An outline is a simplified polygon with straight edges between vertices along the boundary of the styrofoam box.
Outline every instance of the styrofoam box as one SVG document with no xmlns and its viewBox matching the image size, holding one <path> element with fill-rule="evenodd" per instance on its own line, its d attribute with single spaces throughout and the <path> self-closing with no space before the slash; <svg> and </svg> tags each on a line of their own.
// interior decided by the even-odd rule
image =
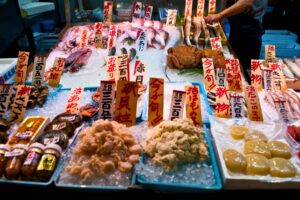
<svg viewBox="0 0 300 200">
<path fill-rule="evenodd" d="M 17 58 L 1 58 L 0 61 L 0 83 L 4 83 L 10 79 L 15 73 L 15 67 L 17 63 Z"/>
<path fill-rule="evenodd" d="M 29 16 L 32 15 L 33 15 L 45 12 L 54 10 L 55 8 L 54 3 L 44 2 L 31 2 L 33 3 L 29 3 L 24 5 L 23 4 L 21 8 L 25 10 L 26 10 L 26 11 Z"/>
<path fill-rule="evenodd" d="M 218 164 L 222 175 L 223 183 L 223 188 L 231 190 L 264 189 L 300 189 L 299 161 L 299 159 L 297 162 L 295 157 L 291 158 L 295 167 L 296 167 L 298 172 L 296 177 L 292 178 L 279 178 L 268 176 L 256 176 L 232 173 L 227 168 L 223 156 L 224 146 L 228 146 L 226 149 L 232 148 L 242 152 L 242 146 L 243 141 L 237 141 L 229 137 L 231 137 L 229 133 L 225 133 L 225 130 L 228 130 L 228 126 L 234 122 L 231 119 L 227 120 L 225 119 L 226 122 L 222 123 L 223 119 L 215 119 L 211 121 L 211 133 L 213 137 L 213 146 L 215 151 Z M 273 122 L 261 124 L 253 122 L 250 126 L 261 131 L 267 136 L 269 140 L 279 140 L 283 139 L 280 133 L 282 129 L 279 123 L 273 123 Z M 278 132 L 273 136 L 272 132 Z M 266 135 L 266 133 L 267 132 L 270 134 Z"/>
</svg>

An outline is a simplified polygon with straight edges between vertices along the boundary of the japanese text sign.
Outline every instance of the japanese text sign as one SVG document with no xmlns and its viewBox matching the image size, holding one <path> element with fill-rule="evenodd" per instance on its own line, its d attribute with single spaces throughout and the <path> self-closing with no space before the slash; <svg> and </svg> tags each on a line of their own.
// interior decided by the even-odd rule
<svg viewBox="0 0 300 200">
<path fill-rule="evenodd" d="M 166 24 L 168 26 L 175 26 L 176 24 L 177 10 L 175 9 L 169 9 L 167 13 L 167 17 Z"/>
<path fill-rule="evenodd" d="M 221 51 L 223 51 L 222 42 L 221 44 L 221 39 L 218 37 L 213 37 L 215 38 L 210 38 L 210 42 L 211 44 L 212 50 Z"/>
<path fill-rule="evenodd" d="M 255 87 L 251 86 L 246 86 L 245 91 L 246 102 L 247 106 L 248 114 L 248 118 L 252 121 L 263 121 L 263 119 L 261 107 Z"/>
<path fill-rule="evenodd" d="M 145 10 L 144 19 L 147 20 L 151 20 L 152 16 L 153 8 L 154 7 L 148 4 L 145 5 Z"/>
<path fill-rule="evenodd" d="M 214 14 L 216 11 L 216 0 L 209 0 L 208 11 L 209 14 Z"/>
<path fill-rule="evenodd" d="M 32 85 L 42 85 L 42 84 L 44 81 L 45 63 L 46 61 L 46 56 L 35 56 L 34 61 L 33 71 L 32 78 Z"/>
<path fill-rule="evenodd" d="M 242 92 L 243 91 L 242 80 L 242 76 L 240 71 L 240 67 L 239 60 L 237 59 L 226 59 L 226 68 L 227 74 L 228 86 L 230 91 L 238 92 Z"/>
<path fill-rule="evenodd" d="M 124 124 L 128 127 L 136 124 L 136 115 L 137 101 L 138 83 L 134 82 L 119 80 L 117 84 L 116 100 L 115 113 L 115 121 Z"/>
<path fill-rule="evenodd" d="M 58 86 L 60 82 L 61 76 L 63 72 L 64 67 L 66 59 L 65 58 L 61 58 L 57 57 L 58 58 L 55 58 L 54 64 L 52 68 L 50 69 L 50 73 L 48 81 L 49 86 L 54 87 L 58 87 Z"/>
<path fill-rule="evenodd" d="M 132 16 L 136 18 L 141 18 L 142 6 L 142 2 L 135 2 L 133 3 L 132 12 Z"/>
<path fill-rule="evenodd" d="M 103 28 L 102 23 L 98 22 L 97 21 L 94 25 L 95 35 L 95 47 L 98 48 L 102 48 L 103 46 L 102 34 Z"/>
<path fill-rule="evenodd" d="M 4 118 L 9 104 L 11 91 L 12 90 L 12 86 L 10 85 L 0 85 L 0 118 Z"/>
<path fill-rule="evenodd" d="M 83 29 L 81 34 L 80 43 L 79 47 L 81 48 L 85 48 L 88 44 L 88 30 L 87 29 Z"/>
<path fill-rule="evenodd" d="M 217 86 L 216 89 L 216 100 L 215 115 L 216 117 L 225 118 L 230 118 L 230 95 L 229 91 L 227 87 L 219 86 Z"/>
<path fill-rule="evenodd" d="M 118 56 L 118 76 L 119 80 L 125 80 L 129 81 L 130 80 L 129 73 L 130 75 L 129 70 L 129 55 L 127 54 L 123 54 L 120 56 Z"/>
<path fill-rule="evenodd" d="M 265 45 L 265 67 L 269 68 L 267 67 L 269 67 L 269 63 L 275 63 L 276 61 L 276 46 L 274 45 Z"/>
<path fill-rule="evenodd" d="M 138 39 L 138 44 L 137 42 L 138 46 L 138 50 L 141 52 L 145 50 L 147 45 L 147 33 L 146 31 L 142 31 L 141 30 L 140 35 Z"/>
<path fill-rule="evenodd" d="M 82 99 L 83 93 L 84 92 L 82 87 L 77 87 L 79 88 L 74 88 L 71 90 L 69 98 L 68 98 L 66 107 L 65 111 L 68 113 L 78 114 L 79 112 L 80 104 Z"/>
<path fill-rule="evenodd" d="M 217 86 L 221 86 L 225 87 L 226 85 L 226 88 L 228 84 L 227 79 L 227 74 L 225 69 L 223 68 L 216 67 L 218 68 L 216 68 L 217 76 Z"/>
<path fill-rule="evenodd" d="M 118 80 L 118 71 L 117 73 L 118 66 L 118 57 L 116 56 L 108 56 L 106 60 L 106 79 L 109 81 L 114 81 Z"/>
<path fill-rule="evenodd" d="M 27 104 L 29 99 L 31 88 L 30 86 L 20 85 L 18 85 L 17 88 L 16 95 L 14 101 L 12 105 L 9 121 L 12 122 L 22 122 L 23 119 L 26 111 Z"/>
<path fill-rule="evenodd" d="M 16 68 L 15 83 L 16 85 L 20 85 L 24 84 L 26 80 L 27 70 L 29 55 L 31 53 L 27 52 L 21 51 L 18 54 L 18 59 Z"/>
<path fill-rule="evenodd" d="M 202 126 L 201 107 L 200 100 L 201 102 L 200 95 L 200 91 L 198 86 L 185 86 L 186 98 L 186 117 L 192 119 L 194 123 L 194 125 L 198 126 Z"/>
<path fill-rule="evenodd" d="M 263 81 L 262 73 L 262 69 L 264 69 L 264 67 L 263 60 L 251 60 L 251 85 L 255 87 L 257 91 L 261 91 L 262 89 Z"/>
<path fill-rule="evenodd" d="M 192 12 L 193 0 L 186 0 L 185 3 L 185 7 L 184 18 L 185 20 L 188 16 L 191 17 L 192 16 Z"/>
<path fill-rule="evenodd" d="M 109 81 L 101 81 L 100 92 L 100 104 L 99 117 L 100 119 L 109 120 L 113 120 L 114 116 L 114 108 L 115 90 L 115 82 Z"/>
<path fill-rule="evenodd" d="M 183 116 L 184 107 L 185 105 L 186 95 L 185 91 L 183 91 L 173 90 L 172 98 L 170 107 L 169 120 L 173 120 L 179 118 L 181 119 Z"/>
<path fill-rule="evenodd" d="M 145 64 L 139 60 L 136 60 L 134 70 L 135 81 L 143 85 L 145 84 L 145 80 L 146 68 Z"/>
<path fill-rule="evenodd" d="M 213 59 L 209 58 L 202 58 L 202 62 L 204 75 L 204 82 L 205 88 L 207 91 L 211 91 L 214 92 L 216 88 L 216 83 L 215 72 L 214 68 Z"/>
<path fill-rule="evenodd" d="M 107 44 L 107 48 L 110 49 L 113 47 L 115 47 L 116 43 L 118 28 L 116 25 L 110 25 L 108 39 Z"/>
<path fill-rule="evenodd" d="M 279 64 L 275 63 L 269 63 L 269 67 L 272 71 L 273 75 L 272 79 L 273 78 L 274 89 L 277 90 L 285 91 L 289 88 L 287 88 L 286 80 L 281 67 L 280 68 Z"/>
<path fill-rule="evenodd" d="M 270 69 L 265 69 L 263 70 L 264 80 L 264 89 L 267 91 L 273 91 L 273 77 L 272 70 Z"/>
<path fill-rule="evenodd" d="M 197 15 L 196 13 L 197 17 L 199 17 L 203 18 L 204 16 L 205 1 L 206 0 L 198 0 L 197 9 Z"/>
<path fill-rule="evenodd" d="M 230 96 L 231 102 L 230 101 L 231 105 L 231 110 L 232 118 L 243 118 L 245 115 L 244 107 L 243 96 L 238 93 L 234 92 L 232 92 Z"/>
<path fill-rule="evenodd" d="M 103 22 L 110 22 L 112 21 L 112 17 L 113 3 L 112 1 L 104 1 L 103 18 Z"/>
<path fill-rule="evenodd" d="M 164 79 L 152 78 L 150 78 L 149 87 L 149 96 L 148 103 L 149 101 L 148 108 L 148 122 L 149 126 L 155 126 L 160 123 L 163 119 L 163 113 L 164 93 Z"/>
</svg>

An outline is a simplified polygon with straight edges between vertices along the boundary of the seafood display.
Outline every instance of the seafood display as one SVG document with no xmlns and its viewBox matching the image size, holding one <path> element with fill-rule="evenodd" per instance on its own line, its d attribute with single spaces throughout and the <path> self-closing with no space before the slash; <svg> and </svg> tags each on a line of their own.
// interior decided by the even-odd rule
<svg viewBox="0 0 300 200">
<path fill-rule="evenodd" d="M 202 58 L 213 58 L 214 64 L 217 67 L 224 67 L 225 65 L 225 60 L 224 56 L 221 52 L 209 49 L 205 49 L 203 50 L 192 47 L 186 46 L 179 46 L 171 48 L 168 49 L 167 62 L 168 67 L 173 68 L 179 69 L 190 68 L 196 68 L 202 65 Z"/>
<path fill-rule="evenodd" d="M 114 121 L 112 122 L 105 120 L 98 120 L 93 123 L 92 126 L 85 129 L 78 135 L 78 140 L 72 152 L 70 160 L 66 165 L 64 170 L 61 175 L 60 181 L 73 183 L 76 184 L 93 184 L 97 183 L 99 179 L 105 178 L 107 176 L 113 178 L 113 173 L 123 173 L 127 174 L 131 172 L 135 163 L 139 162 L 139 156 L 142 150 L 140 146 L 138 145 L 131 132 L 125 126 Z"/>
<path fill-rule="evenodd" d="M 284 74 L 287 78 L 294 79 L 299 79 L 300 77 L 300 58 L 298 57 L 293 58 L 295 59 L 290 59 L 286 58 L 282 60 L 283 59 L 279 59 L 277 60 L 278 64 L 282 66 L 282 69 Z"/>
<path fill-rule="evenodd" d="M 205 142 L 203 130 L 193 125 L 193 121 L 189 119 L 177 119 L 173 121 L 166 121 L 162 122 L 152 130 L 149 131 L 145 140 L 142 145 L 145 153 L 151 157 L 153 162 L 163 167 L 166 171 L 174 170 L 180 164 L 188 162 L 192 162 L 196 160 L 204 160 L 208 159 L 208 151 L 206 142 Z"/>
<path fill-rule="evenodd" d="M 90 118 L 94 116 L 98 113 L 99 109 L 99 106 L 98 106 L 91 104 L 88 104 L 84 105 L 84 106 L 80 108 L 80 113 L 82 117 L 86 117 Z"/>
<path fill-rule="evenodd" d="M 45 103 L 49 94 L 49 90 L 48 86 L 45 86 L 42 85 L 38 86 L 32 86 L 30 92 L 29 99 L 27 104 L 27 108 L 31 109 L 37 107 L 42 107 Z M 11 101 L 10 99 L 11 105 L 14 100 L 16 94 L 13 92 L 11 96 Z"/>
<path fill-rule="evenodd" d="M 30 144 L 36 140 L 36 139 L 43 130 L 48 123 L 49 122 L 49 118 L 47 117 L 43 117 L 37 116 L 39 117 L 27 117 L 22 123 L 17 130 L 9 139 L 7 143 L 8 145 L 13 146 L 19 144 L 29 145 Z"/>
<path fill-rule="evenodd" d="M 76 51 L 70 54 L 66 59 L 66 61 L 64 69 L 64 73 L 68 72 L 73 73 L 79 71 L 87 62 L 92 53 L 92 51 L 91 50 L 87 48 L 82 48 L 84 49 L 79 49 Z"/>
</svg>

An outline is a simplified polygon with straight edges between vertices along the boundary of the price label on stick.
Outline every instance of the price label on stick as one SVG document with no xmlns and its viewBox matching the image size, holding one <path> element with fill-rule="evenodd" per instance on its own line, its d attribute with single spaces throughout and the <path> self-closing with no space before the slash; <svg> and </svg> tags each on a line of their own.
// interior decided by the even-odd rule
<svg viewBox="0 0 300 200">
<path fill-rule="evenodd" d="M 45 66 L 46 58 L 48 57 L 44 56 L 35 56 L 34 61 L 33 72 L 32 85 L 38 85 L 36 86 L 42 85 L 44 81 Z"/>
<path fill-rule="evenodd" d="M 12 85 L 0 85 L 0 117 L 1 119 L 5 118 L 5 114 L 7 110 L 10 100 L 10 97 L 12 89 Z"/>
<path fill-rule="evenodd" d="M 133 3 L 132 12 L 132 16 L 135 18 L 141 18 L 142 6 L 143 5 L 142 2 L 135 2 Z"/>
<path fill-rule="evenodd" d="M 70 95 L 67 102 L 66 109 L 65 111 L 68 113 L 72 113 L 77 114 L 79 113 L 80 105 L 82 98 L 83 92 L 83 88 L 81 87 L 77 88 L 73 88 L 70 93 Z"/>
<path fill-rule="evenodd" d="M 214 14 L 216 11 L 216 0 L 209 0 L 208 13 L 210 14 Z"/>
<path fill-rule="evenodd" d="M 216 88 L 216 83 L 215 72 L 214 68 L 213 59 L 209 58 L 204 58 L 202 59 L 204 74 L 204 81 L 205 89 L 208 91 L 215 92 Z"/>
<path fill-rule="evenodd" d="M 114 116 L 114 108 L 115 90 L 115 82 L 111 81 L 101 81 L 100 92 L 100 104 L 99 117 L 100 119 L 109 120 L 113 120 Z"/>
<path fill-rule="evenodd" d="M 200 95 L 200 91 L 198 86 L 187 86 L 185 87 L 186 97 L 186 117 L 192 119 L 194 123 L 194 125 L 198 126 L 202 126 L 201 108 L 200 100 L 201 102 Z"/>
<path fill-rule="evenodd" d="M 66 59 L 65 58 L 61 58 L 57 57 L 58 58 L 55 58 L 54 64 L 52 68 L 50 69 L 50 73 L 48 81 L 49 86 L 54 87 L 58 87 L 60 82 L 64 67 Z"/>
<path fill-rule="evenodd" d="M 273 75 L 272 77 L 273 79 L 274 89 L 278 91 L 285 91 L 289 88 L 287 88 L 286 80 L 281 67 L 280 68 L 279 64 L 275 63 L 269 63 L 269 67 L 272 71 Z"/>
<path fill-rule="evenodd" d="M 227 74 L 228 86 L 230 91 L 238 92 L 242 92 L 243 91 L 242 80 L 242 76 L 241 74 L 239 60 L 237 59 L 226 59 L 226 68 Z"/>
<path fill-rule="evenodd" d="M 114 82 L 118 80 L 119 79 L 118 76 L 118 57 L 116 56 L 108 56 L 106 60 L 106 79 L 109 81 L 114 81 Z"/>
<path fill-rule="evenodd" d="M 246 101 L 248 112 L 248 118 L 252 121 L 263 121 L 262 111 L 261 108 L 257 93 L 255 87 L 251 86 L 246 86 L 245 91 Z"/>
<path fill-rule="evenodd" d="M 225 118 L 230 118 L 230 94 L 228 88 L 223 86 L 217 86 L 216 91 L 216 102 L 215 113 L 216 117 Z"/>
<path fill-rule="evenodd" d="M 95 47 L 98 48 L 103 48 L 102 32 L 103 28 L 102 23 L 98 22 L 97 21 L 94 25 L 95 35 Z"/>
<path fill-rule="evenodd" d="M 276 46 L 274 45 L 265 45 L 265 67 L 269 68 L 269 63 L 276 63 Z"/>
<path fill-rule="evenodd" d="M 262 69 L 264 69 L 264 61 L 262 60 L 251 60 L 251 85 L 255 87 L 257 91 L 261 91 L 262 89 L 262 79 L 263 81 L 262 73 Z"/>
<path fill-rule="evenodd" d="M 243 99 L 243 96 L 238 93 L 234 92 L 232 92 L 230 96 L 231 102 L 231 108 L 232 118 L 243 118 L 245 115 Z"/>
<path fill-rule="evenodd" d="M 205 0 L 198 0 L 197 9 L 197 17 L 203 18 L 204 16 L 204 10 L 205 4 Z"/>
<path fill-rule="evenodd" d="M 145 7 L 145 12 L 144 19 L 147 20 L 151 20 L 152 16 L 153 8 L 154 7 L 148 4 L 146 4 Z"/>
<path fill-rule="evenodd" d="M 180 120 L 183 116 L 184 107 L 185 103 L 186 95 L 185 91 L 183 91 L 173 90 L 172 98 L 170 107 L 169 120 L 173 120 L 179 118 Z"/>
<path fill-rule="evenodd" d="M 118 68 L 117 71 L 119 80 L 125 80 L 129 81 L 130 80 L 129 73 L 130 75 L 129 68 L 129 54 L 123 54 L 120 56 L 118 56 L 118 66 L 117 64 Z"/>
<path fill-rule="evenodd" d="M 135 64 L 134 73 L 135 81 L 143 85 L 145 84 L 145 79 L 146 69 L 146 65 L 139 60 L 136 60 Z"/>
<path fill-rule="evenodd" d="M 25 83 L 26 79 L 28 63 L 29 56 L 30 52 L 20 51 L 18 55 L 18 59 L 16 69 L 15 81 L 14 79 L 16 85 L 21 85 Z"/>
<path fill-rule="evenodd" d="M 186 0 L 185 3 L 185 11 L 184 18 L 185 20 L 188 16 L 191 17 L 192 16 L 192 12 L 193 0 Z"/>
<path fill-rule="evenodd" d="M 107 49 L 111 49 L 111 48 L 115 47 L 116 43 L 118 28 L 118 26 L 114 25 L 110 25 L 108 38 L 107 45 Z"/>
<path fill-rule="evenodd" d="M 151 126 L 155 126 L 160 123 L 163 119 L 164 115 L 163 117 L 164 90 L 164 79 L 154 78 L 150 78 L 149 86 L 148 113 L 148 125 Z"/>
<path fill-rule="evenodd" d="M 169 9 L 167 15 L 166 25 L 169 26 L 175 26 L 176 24 L 177 10 L 175 9 Z"/>
<path fill-rule="evenodd" d="M 113 2 L 111 1 L 104 1 L 103 18 L 103 22 L 112 22 L 112 18 Z"/>
</svg>

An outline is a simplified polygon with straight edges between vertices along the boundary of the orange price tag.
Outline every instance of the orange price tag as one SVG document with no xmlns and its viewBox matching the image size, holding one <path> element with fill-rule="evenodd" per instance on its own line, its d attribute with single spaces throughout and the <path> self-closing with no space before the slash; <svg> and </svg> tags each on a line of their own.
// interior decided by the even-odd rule
<svg viewBox="0 0 300 200">
<path fill-rule="evenodd" d="M 245 91 L 246 101 L 248 112 L 248 118 L 252 121 L 263 121 L 263 119 L 261 107 L 255 87 L 251 86 L 246 86 Z"/>
<path fill-rule="evenodd" d="M 32 80 L 32 85 L 39 85 L 43 84 L 44 80 L 45 67 L 45 63 L 47 58 L 46 56 L 35 56 L 34 61 Z"/>
<path fill-rule="evenodd" d="M 184 107 L 185 103 L 186 95 L 185 91 L 183 91 L 173 90 L 171 103 L 170 107 L 169 120 L 173 120 L 179 118 L 180 120 L 183 116 Z"/>
<path fill-rule="evenodd" d="M 5 118 L 5 114 L 7 110 L 10 100 L 10 96 L 12 88 L 12 85 L 0 85 L 0 117 L 1 119 Z"/>
<path fill-rule="evenodd" d="M 103 18 L 103 22 L 112 22 L 112 16 L 113 6 L 113 2 L 111 1 L 104 1 Z"/>
<path fill-rule="evenodd" d="M 129 54 L 123 54 L 120 56 L 118 56 L 118 65 L 117 65 L 118 67 L 117 71 L 119 80 L 123 80 L 130 81 L 129 73 L 130 75 L 129 68 L 130 70 L 129 62 L 130 62 L 129 58 Z"/>
<path fill-rule="evenodd" d="M 17 88 L 16 94 L 12 107 L 9 120 L 11 122 L 22 122 L 23 119 L 26 111 L 27 104 L 29 99 L 31 88 L 31 86 L 22 85 L 18 85 Z"/>
<path fill-rule="evenodd" d="M 112 120 L 114 117 L 114 108 L 115 90 L 115 82 L 109 81 L 101 81 L 100 92 L 100 103 L 99 118 L 102 119 Z"/>
<path fill-rule="evenodd" d="M 184 18 L 185 20 L 188 16 L 191 17 L 192 16 L 192 12 L 193 0 L 186 0 L 185 3 L 185 7 Z"/>
<path fill-rule="evenodd" d="M 208 13 L 209 14 L 214 14 L 216 11 L 216 0 L 209 0 Z"/>
<path fill-rule="evenodd" d="M 66 60 L 65 58 L 61 58 L 57 57 L 56 59 L 55 57 L 54 65 L 50 70 L 50 75 L 48 81 L 49 86 L 54 87 L 58 87 L 58 86 L 60 82 L 64 67 Z"/>
<path fill-rule="evenodd" d="M 251 60 L 251 85 L 255 87 L 257 91 L 261 91 L 262 89 L 262 79 L 263 81 L 262 74 L 262 69 L 264 69 L 264 67 L 263 60 Z"/>
<path fill-rule="evenodd" d="M 21 85 L 25 83 L 26 79 L 27 68 L 28 64 L 29 54 L 30 54 L 29 52 L 19 51 L 18 55 L 18 59 L 16 68 L 15 83 L 17 85 Z"/>
<path fill-rule="evenodd" d="M 240 67 L 239 60 L 237 59 L 226 59 L 226 66 L 227 74 L 228 86 L 230 91 L 238 92 L 242 92 L 243 91 L 242 80 L 242 76 L 240 71 Z"/>
<path fill-rule="evenodd" d="M 205 88 L 208 92 L 209 91 L 215 92 L 216 88 L 216 83 L 215 72 L 214 68 L 213 59 L 209 58 L 203 58 L 202 60 L 204 72 L 204 82 Z"/>
<path fill-rule="evenodd" d="M 106 79 L 110 81 L 117 81 L 119 79 L 118 76 L 118 71 L 117 73 L 118 67 L 118 57 L 116 56 L 108 56 L 106 60 Z"/>
<path fill-rule="evenodd" d="M 101 48 L 103 47 L 102 32 L 103 28 L 102 23 L 98 22 L 97 21 L 94 25 L 95 35 L 95 47 L 97 48 Z"/>
<path fill-rule="evenodd" d="M 229 91 L 227 87 L 219 86 L 217 86 L 216 91 L 216 102 L 215 113 L 216 117 L 225 118 L 230 118 L 230 95 Z"/>
<path fill-rule="evenodd" d="M 285 77 L 282 71 L 282 68 L 278 65 L 280 64 L 274 63 L 269 63 L 269 68 L 272 70 L 273 74 L 273 80 L 274 88 L 275 90 L 286 91 L 288 89 L 287 86 Z"/>
<path fill-rule="evenodd" d="M 199 17 L 203 18 L 204 16 L 204 10 L 205 4 L 205 0 L 198 0 L 197 9 L 197 17 Z"/>
<path fill-rule="evenodd" d="M 200 95 L 200 91 L 198 86 L 185 86 L 186 98 L 186 117 L 192 119 L 194 123 L 194 125 L 198 126 L 202 126 L 203 125 L 202 120 L 201 111 L 201 107 L 200 100 L 201 102 Z"/>
<path fill-rule="evenodd" d="M 65 111 L 68 113 L 72 113 L 77 114 L 79 113 L 80 104 L 82 99 L 83 92 L 83 88 L 81 87 L 77 88 L 73 88 L 70 93 L 70 95 L 67 102 L 66 109 Z"/>
<path fill-rule="evenodd" d="M 115 117 L 115 121 L 124 124 L 128 127 L 128 126 L 132 126 L 136 124 L 136 115 L 137 101 L 138 83 L 134 82 L 119 80 L 117 84 L 116 98 Z"/>
<path fill-rule="evenodd" d="M 155 126 L 160 123 L 163 119 L 163 112 L 164 92 L 164 79 L 152 78 L 150 78 L 149 88 L 149 92 L 148 117 L 149 126 Z"/>
<path fill-rule="evenodd" d="M 276 63 L 276 46 L 274 45 L 265 45 L 265 63 L 266 61 L 265 65 L 268 69 L 269 66 L 269 63 Z"/>
</svg>

